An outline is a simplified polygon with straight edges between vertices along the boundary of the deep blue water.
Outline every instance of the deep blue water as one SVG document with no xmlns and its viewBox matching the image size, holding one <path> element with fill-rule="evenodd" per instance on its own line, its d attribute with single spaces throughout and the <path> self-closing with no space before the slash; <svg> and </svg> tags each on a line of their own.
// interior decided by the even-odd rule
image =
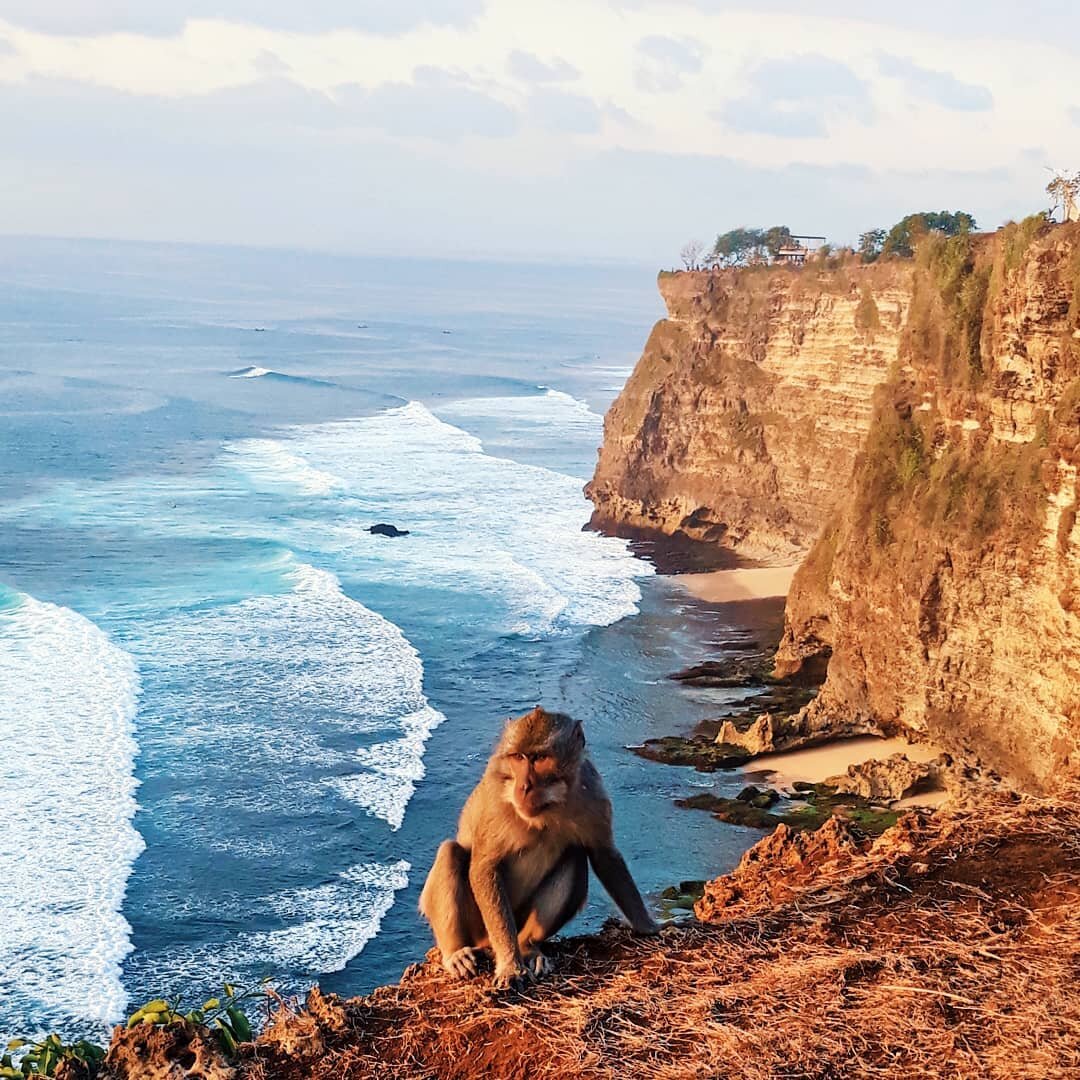
<svg viewBox="0 0 1080 1080">
<path fill-rule="evenodd" d="M 601 437 L 601 415 L 624 381 L 660 308 L 648 269 L 361 260 L 298 253 L 4 239 L 0 244 L 0 805 L 6 824 L 0 842 L 0 1034 L 91 1030 L 118 1018 L 129 1000 L 181 991 L 191 1000 L 230 980 L 273 976 L 286 991 L 312 983 L 353 994 L 394 978 L 430 944 L 414 908 L 425 869 L 481 770 L 502 718 L 542 702 L 580 716 L 616 804 L 617 830 L 645 891 L 725 869 L 747 843 L 741 831 L 669 807 L 691 785 L 735 785 L 639 761 L 624 745 L 684 727 L 717 708 L 718 695 L 678 689 L 663 676 L 698 657 L 722 630 L 722 612 L 690 600 L 616 540 L 581 532 L 590 510 L 581 493 Z M 382 520 L 411 530 L 407 538 L 372 537 L 367 528 Z M 611 904 L 595 890 L 583 927 L 607 917 Z"/>
</svg>

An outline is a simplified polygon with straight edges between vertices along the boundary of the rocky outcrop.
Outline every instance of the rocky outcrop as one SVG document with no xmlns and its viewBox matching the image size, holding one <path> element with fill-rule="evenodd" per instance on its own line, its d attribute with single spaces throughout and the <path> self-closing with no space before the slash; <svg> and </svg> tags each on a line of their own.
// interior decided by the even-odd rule
<svg viewBox="0 0 1080 1080">
<path fill-rule="evenodd" d="M 654 328 L 639 363 L 605 419 L 604 443 L 594 477 L 585 491 L 595 505 L 592 526 L 609 530 L 643 529 L 719 543 L 744 556 L 788 560 L 804 555 L 836 503 L 870 423 L 873 393 L 895 360 L 911 294 L 909 264 L 897 262 L 868 267 L 848 265 L 833 270 L 764 268 L 742 271 L 662 273 L 658 284 L 670 315 Z"/>
<path fill-rule="evenodd" d="M 916 259 L 857 266 L 660 275 L 669 317 L 655 327 L 639 364 L 605 420 L 605 444 L 588 494 L 595 504 L 594 525 L 680 533 L 757 558 L 804 558 L 790 590 L 775 674 L 779 679 L 828 672 L 822 691 L 795 726 L 810 732 L 878 729 L 934 740 L 961 762 L 975 762 L 1037 791 L 1080 772 L 1080 529 L 1077 523 L 1080 459 L 1080 223 L 1050 227 L 1035 217 L 990 236 L 926 237 Z M 723 736 L 735 748 L 759 752 L 778 742 L 769 723 Z"/>
<path fill-rule="evenodd" d="M 929 816 L 908 815 L 877 840 L 859 839 L 838 819 L 811 835 L 779 829 L 748 852 L 735 872 L 707 884 L 696 909 L 701 920 L 667 928 L 658 938 L 634 938 L 623 928 L 549 943 L 554 972 L 521 994 L 493 991 L 489 975 L 463 981 L 450 978 L 433 953 L 395 985 L 347 1002 L 328 996 L 308 1000 L 315 1012 L 291 1009 L 254 1043 L 244 1044 L 229 1067 L 219 1058 L 211 1068 L 235 1070 L 238 1080 L 469 1080 L 481 1076 L 507 1080 L 658 1080 L 902 1076 L 1036 1080 L 1080 1075 L 1080 996 L 1075 992 L 1080 950 L 1080 848 L 1080 804 L 1075 789 L 1059 802 L 988 795 L 978 804 Z M 142 1057 L 149 1076 L 202 1080 L 222 1073 L 183 1068 L 167 1049 L 162 1057 Z M 684 882 L 677 892 L 697 891 L 698 883 Z"/>
<path fill-rule="evenodd" d="M 884 759 L 872 759 L 849 765 L 845 773 L 826 779 L 825 784 L 838 792 L 856 795 L 867 800 L 890 802 L 901 799 L 912 793 L 924 791 L 944 784 L 949 762 L 947 756 L 943 755 L 935 761 L 913 761 L 901 752 Z"/>
<path fill-rule="evenodd" d="M 879 392 L 874 422 L 841 505 L 797 574 L 789 597 L 776 674 L 797 671 L 811 658 L 829 655 L 827 681 L 806 716 L 867 722 L 929 738 L 962 759 L 975 758 L 1026 787 L 1041 790 L 1080 772 L 1080 529 L 1077 525 L 1077 474 L 1080 467 L 1080 224 L 1047 228 L 1032 220 L 989 237 L 928 240 L 921 249 L 899 368 Z"/>
</svg>

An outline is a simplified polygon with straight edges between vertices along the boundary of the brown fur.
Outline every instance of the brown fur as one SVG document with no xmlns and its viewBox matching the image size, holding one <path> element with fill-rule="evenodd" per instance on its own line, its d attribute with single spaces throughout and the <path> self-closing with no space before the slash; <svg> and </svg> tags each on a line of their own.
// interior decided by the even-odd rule
<svg viewBox="0 0 1080 1080">
<path fill-rule="evenodd" d="M 546 962 L 535 946 L 559 930 L 585 904 L 589 863 L 636 932 L 655 933 L 657 929 L 612 838 L 612 809 L 598 772 L 586 755 L 582 726 L 567 716 L 537 708 L 507 724 L 482 777 L 462 810 L 456 840 L 441 845 L 419 901 L 421 911 L 431 923 L 446 969 L 461 978 L 477 973 L 477 950 L 490 946 L 494 954 L 497 986 L 510 986 L 546 971 Z"/>
</svg>

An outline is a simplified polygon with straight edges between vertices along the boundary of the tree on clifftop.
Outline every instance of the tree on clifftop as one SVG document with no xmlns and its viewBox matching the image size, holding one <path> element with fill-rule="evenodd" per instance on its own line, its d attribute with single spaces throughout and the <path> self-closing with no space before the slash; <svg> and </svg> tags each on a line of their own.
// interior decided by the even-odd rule
<svg viewBox="0 0 1080 1080">
<path fill-rule="evenodd" d="M 705 244 L 698 240 L 690 240 L 684 245 L 680 251 L 680 258 L 687 270 L 696 270 L 700 268 L 700 263 L 701 257 L 705 249 Z"/>
<path fill-rule="evenodd" d="M 885 238 L 881 252 L 884 256 L 895 255 L 910 258 L 914 253 L 914 245 L 919 237 L 930 232 L 938 232 L 946 236 L 954 236 L 972 231 L 977 227 L 974 217 L 967 212 L 927 211 L 907 215 L 894 225 Z"/>
<path fill-rule="evenodd" d="M 886 237 L 886 229 L 878 228 L 860 234 L 858 250 L 864 263 L 874 262 L 881 254 Z"/>
<path fill-rule="evenodd" d="M 711 253 L 711 258 L 723 265 L 736 266 L 775 257 L 781 248 L 792 242 L 792 235 L 788 226 L 773 226 L 767 229 L 741 227 L 731 230 L 718 236 Z"/>
</svg>

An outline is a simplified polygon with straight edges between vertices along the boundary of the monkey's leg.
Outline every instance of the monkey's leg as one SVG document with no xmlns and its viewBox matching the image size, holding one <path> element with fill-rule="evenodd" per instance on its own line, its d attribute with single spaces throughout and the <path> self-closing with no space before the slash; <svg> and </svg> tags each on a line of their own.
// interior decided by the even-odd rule
<svg viewBox="0 0 1080 1080">
<path fill-rule="evenodd" d="M 487 943 L 484 925 L 469 883 L 469 851 L 454 841 L 447 841 L 440 845 L 420 898 L 419 909 L 430 923 L 446 970 L 460 979 L 475 976 L 478 971 L 478 949 Z"/>
<path fill-rule="evenodd" d="M 554 935 L 582 909 L 587 898 L 588 878 L 588 861 L 586 851 L 576 847 L 568 849 L 562 858 L 543 880 L 532 897 L 531 904 L 521 912 L 518 921 L 522 928 L 518 935 L 519 947 L 527 965 L 539 976 L 550 971 L 550 963 L 536 945 Z"/>
</svg>

